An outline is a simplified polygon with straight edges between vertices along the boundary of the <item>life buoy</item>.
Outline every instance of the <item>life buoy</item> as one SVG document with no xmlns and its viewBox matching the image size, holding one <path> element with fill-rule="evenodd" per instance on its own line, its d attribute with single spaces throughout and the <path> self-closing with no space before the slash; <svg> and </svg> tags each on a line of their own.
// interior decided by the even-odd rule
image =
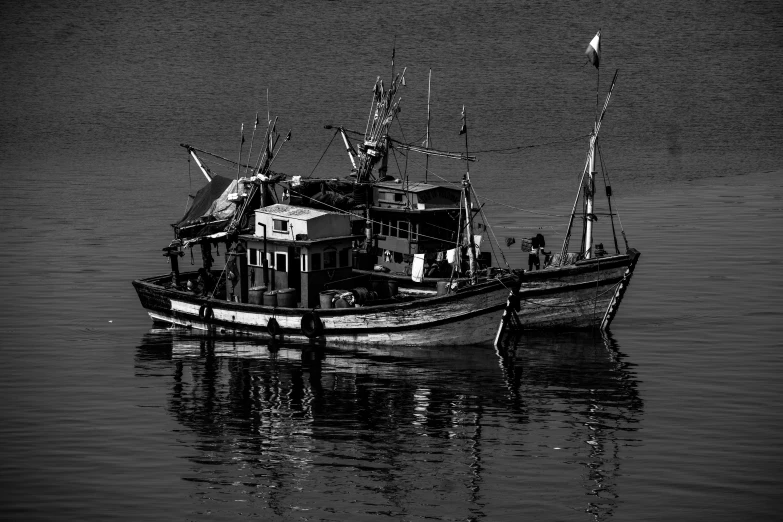
<svg viewBox="0 0 783 522">
<path fill-rule="evenodd" d="M 308 312 L 303 315 L 301 322 L 301 330 L 304 335 L 309 338 L 319 337 L 323 332 L 324 328 L 323 324 L 319 316 L 312 312 Z"/>
<path fill-rule="evenodd" d="M 269 334 L 273 337 L 276 337 L 280 332 L 280 326 L 278 322 L 277 322 L 275 318 L 270 318 L 267 324 L 267 330 Z"/>
<path fill-rule="evenodd" d="M 209 304 L 205 304 L 200 307 L 199 312 L 199 317 L 203 319 L 209 320 L 214 318 L 214 312 L 212 308 Z"/>
</svg>

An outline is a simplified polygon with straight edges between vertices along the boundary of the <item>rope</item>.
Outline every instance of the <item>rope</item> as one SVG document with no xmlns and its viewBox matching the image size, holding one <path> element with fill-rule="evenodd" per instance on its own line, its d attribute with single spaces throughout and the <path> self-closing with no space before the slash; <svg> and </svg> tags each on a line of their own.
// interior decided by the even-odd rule
<svg viewBox="0 0 783 522">
<path fill-rule="evenodd" d="M 339 130 L 333 134 L 333 135 L 329 143 L 321 156 L 308 177 L 307 178 L 311 178 L 316 169 L 325 155 L 332 143 L 334 139 L 339 132 Z"/>
<path fill-rule="evenodd" d="M 537 144 L 526 145 L 514 147 L 498 149 L 488 149 L 475 151 L 471 152 L 474 154 L 485 153 L 498 153 L 515 154 L 525 149 L 528 149 L 553 145 L 558 144 L 569 143 L 581 140 L 589 136 L 589 134 L 577 137 L 548 142 Z M 507 152 L 512 151 L 514 152 Z"/>
<path fill-rule="evenodd" d="M 608 178 L 609 181 L 609 185 L 611 185 L 611 180 L 607 169 L 605 168 L 602 149 L 600 147 L 598 148 L 599 154 L 599 158 L 601 163 L 602 171 L 605 177 L 605 185 Z M 618 221 L 620 225 L 621 231 L 625 244 L 627 251 L 629 247 L 627 239 L 621 220 L 619 212 L 614 213 L 618 218 Z M 611 205 L 610 207 L 610 213 L 611 211 Z M 619 249 L 615 248 L 619 251 Z M 615 241 L 616 244 L 616 238 Z"/>
<path fill-rule="evenodd" d="M 492 235 L 492 237 L 497 245 L 501 256 L 507 268 L 510 269 L 510 266 L 505 256 L 494 232 L 494 231 L 490 225 L 486 215 L 483 210 L 483 205 L 480 205 L 479 198 L 475 190 L 471 185 L 471 188 L 476 199 L 477 204 L 479 204 L 479 211 L 481 215 L 484 220 L 486 226 L 489 230 Z M 494 248 L 491 239 L 490 242 L 490 247 L 495 258 L 498 258 Z"/>
<path fill-rule="evenodd" d="M 506 204 L 485 197 L 485 202 L 490 202 L 510 209 L 548 217 L 566 217 L 569 215 L 553 214 L 521 208 Z M 461 183 L 450 181 L 439 175 L 430 169 L 426 171 L 445 183 L 461 189 Z M 411 160 L 412 163 L 422 166 L 422 164 L 415 161 Z M 405 155 L 401 150 L 399 153 Z"/>
</svg>

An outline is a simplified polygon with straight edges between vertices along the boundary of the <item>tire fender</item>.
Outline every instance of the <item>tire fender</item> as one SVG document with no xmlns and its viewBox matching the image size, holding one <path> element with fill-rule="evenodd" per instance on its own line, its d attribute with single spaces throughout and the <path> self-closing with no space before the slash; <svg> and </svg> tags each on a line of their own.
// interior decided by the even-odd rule
<svg viewBox="0 0 783 522">
<path fill-rule="evenodd" d="M 267 324 L 267 331 L 273 338 L 280 334 L 280 326 L 275 318 L 270 318 Z"/>
<path fill-rule="evenodd" d="M 303 315 L 301 322 L 301 332 L 307 337 L 312 339 L 319 336 L 323 333 L 324 327 L 320 318 L 315 312 L 308 312 Z"/>
</svg>

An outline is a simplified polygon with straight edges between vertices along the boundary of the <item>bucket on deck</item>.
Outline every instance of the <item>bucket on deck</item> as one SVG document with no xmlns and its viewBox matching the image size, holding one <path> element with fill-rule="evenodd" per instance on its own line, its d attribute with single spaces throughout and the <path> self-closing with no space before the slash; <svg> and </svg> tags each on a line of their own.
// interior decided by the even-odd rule
<svg viewBox="0 0 783 522">
<path fill-rule="evenodd" d="M 354 296 L 355 304 L 361 305 L 368 301 L 369 296 L 370 292 L 367 288 L 363 287 L 358 287 L 351 290 Z"/>
<path fill-rule="evenodd" d="M 338 292 L 334 290 L 327 290 L 319 293 L 320 305 L 322 309 L 334 308 L 335 306 L 333 302 L 333 298 Z"/>
<path fill-rule="evenodd" d="M 398 291 L 398 282 L 396 281 L 388 281 L 388 283 L 389 295 L 392 297 L 397 295 Z"/>
<path fill-rule="evenodd" d="M 277 291 L 273 290 L 272 291 L 264 292 L 263 297 L 263 305 L 276 307 L 278 303 L 277 302 Z"/>
<path fill-rule="evenodd" d="M 250 304 L 261 305 L 263 302 L 263 295 L 267 290 L 267 286 L 257 286 L 249 288 L 248 293 L 248 301 Z"/>
<path fill-rule="evenodd" d="M 292 308 L 296 308 L 298 299 L 297 300 L 296 289 L 294 288 L 287 288 L 285 289 L 281 289 L 277 291 L 277 304 L 279 307 Z"/>
<path fill-rule="evenodd" d="M 384 298 L 388 298 L 390 293 L 388 282 L 384 281 L 376 280 L 371 282 L 372 291 L 376 292 L 379 298 L 383 299 Z"/>
<path fill-rule="evenodd" d="M 447 281 L 437 281 L 437 295 L 446 295 L 448 292 L 449 282 Z"/>
</svg>

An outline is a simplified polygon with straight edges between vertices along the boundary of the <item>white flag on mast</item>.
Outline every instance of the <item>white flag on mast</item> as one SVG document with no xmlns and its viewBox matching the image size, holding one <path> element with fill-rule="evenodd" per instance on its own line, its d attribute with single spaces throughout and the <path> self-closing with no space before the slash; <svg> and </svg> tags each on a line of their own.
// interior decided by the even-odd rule
<svg viewBox="0 0 783 522">
<path fill-rule="evenodd" d="M 599 68 L 600 58 L 600 37 L 601 31 L 599 30 L 598 32 L 589 44 L 586 50 L 586 54 L 589 61 L 597 68 Z"/>
</svg>

